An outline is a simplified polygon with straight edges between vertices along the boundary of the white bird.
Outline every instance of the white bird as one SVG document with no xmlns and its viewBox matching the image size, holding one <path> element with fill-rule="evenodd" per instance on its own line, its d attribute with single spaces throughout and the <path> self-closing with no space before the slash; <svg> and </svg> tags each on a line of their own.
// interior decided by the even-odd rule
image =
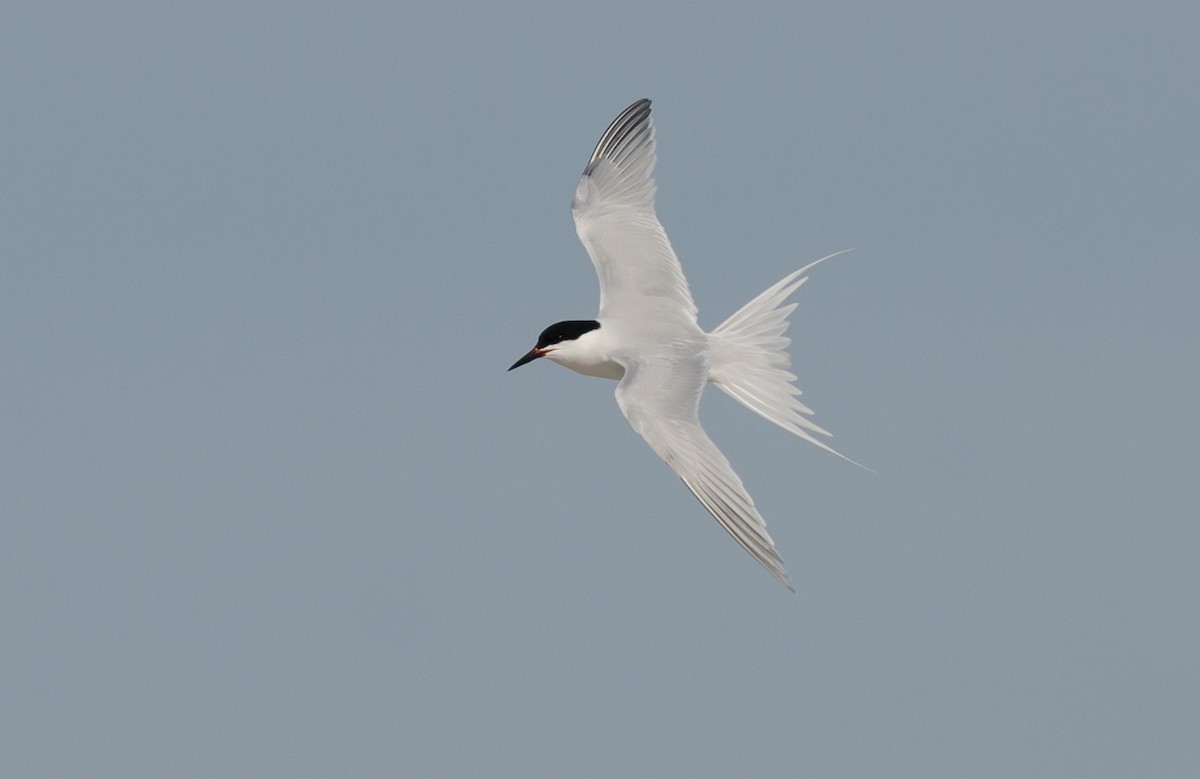
<svg viewBox="0 0 1200 779">
<path fill-rule="evenodd" d="M 543 357 L 585 375 L 617 380 L 616 403 L 631 426 L 683 481 L 703 505 L 744 549 L 794 593 L 783 563 L 753 501 L 729 463 L 702 428 L 698 416 L 700 396 L 709 381 L 758 414 L 819 447 L 847 459 L 813 435 L 831 435 L 805 417 L 813 412 L 799 401 L 787 351 L 787 318 L 797 305 L 784 302 L 807 280 L 806 272 L 832 254 L 791 273 L 755 298 L 709 334 L 698 326 L 696 308 L 677 257 L 655 212 L 655 137 L 649 100 L 642 98 L 625 109 L 603 133 L 584 171 L 571 206 L 576 230 L 595 267 L 601 289 L 597 319 L 558 322 L 542 331 L 534 347 L 507 370 Z"/>
</svg>

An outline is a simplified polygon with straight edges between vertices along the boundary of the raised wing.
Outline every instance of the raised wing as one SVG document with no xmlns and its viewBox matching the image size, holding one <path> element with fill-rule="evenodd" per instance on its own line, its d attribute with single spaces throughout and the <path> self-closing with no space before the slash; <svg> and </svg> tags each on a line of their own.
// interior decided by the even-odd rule
<svg viewBox="0 0 1200 779">
<path fill-rule="evenodd" d="M 652 175 L 656 159 L 654 133 L 650 115 L 650 101 L 642 98 L 625 109 L 605 131 L 586 166 L 571 206 L 578 235 L 595 265 L 600 287 L 600 319 L 652 317 L 696 323 L 696 309 L 678 260 L 654 211 L 655 185 Z"/>
<path fill-rule="evenodd" d="M 698 417 L 699 400 L 705 381 L 703 359 L 667 359 L 650 359 L 626 366 L 626 371 L 616 390 L 617 403 L 632 427 L 671 468 L 727 532 L 762 565 L 794 593 L 783 563 L 750 496 L 727 460 L 701 427 Z"/>
</svg>

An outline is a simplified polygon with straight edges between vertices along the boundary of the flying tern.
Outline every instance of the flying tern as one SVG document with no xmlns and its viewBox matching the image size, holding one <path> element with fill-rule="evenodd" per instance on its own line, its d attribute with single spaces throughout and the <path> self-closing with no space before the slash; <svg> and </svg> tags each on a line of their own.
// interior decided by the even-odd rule
<svg viewBox="0 0 1200 779">
<path fill-rule="evenodd" d="M 655 212 L 655 133 L 651 118 L 651 100 L 641 99 L 626 108 L 604 132 L 585 167 L 571 206 L 576 230 L 595 267 L 600 287 L 599 312 L 595 319 L 560 321 L 543 330 L 533 348 L 510 367 L 509 371 L 542 357 L 585 375 L 616 380 L 615 401 L 631 426 L 682 480 L 704 507 L 745 550 L 794 593 L 785 566 L 753 501 L 729 462 L 703 430 L 698 417 L 700 396 L 709 382 L 763 417 L 798 436 L 847 460 L 814 435 L 831 435 L 806 417 L 813 412 L 799 401 L 787 351 L 787 318 L 797 305 L 786 300 L 807 280 L 807 271 L 835 253 L 795 271 L 767 289 L 710 333 L 703 332 L 681 265 Z"/>
</svg>

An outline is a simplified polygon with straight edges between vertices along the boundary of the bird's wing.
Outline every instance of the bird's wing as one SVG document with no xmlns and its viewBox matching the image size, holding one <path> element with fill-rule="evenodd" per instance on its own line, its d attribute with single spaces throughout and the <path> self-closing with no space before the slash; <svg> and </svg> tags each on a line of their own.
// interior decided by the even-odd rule
<svg viewBox="0 0 1200 779">
<path fill-rule="evenodd" d="M 578 235 L 594 263 L 600 286 L 600 318 L 644 317 L 653 316 L 666 320 L 696 322 L 696 309 L 678 259 L 655 213 L 654 202 L 656 189 L 652 174 L 656 159 L 654 133 L 650 115 L 650 100 L 641 99 L 624 110 L 605 131 L 586 166 L 571 206 Z"/>
<path fill-rule="evenodd" d="M 792 589 L 782 560 L 751 497 L 727 460 L 701 427 L 698 416 L 699 400 L 705 381 L 704 365 L 701 358 L 680 358 L 664 352 L 625 365 L 626 371 L 616 390 L 618 405 L 631 426 L 670 467 L 733 538 L 788 588 Z"/>
</svg>

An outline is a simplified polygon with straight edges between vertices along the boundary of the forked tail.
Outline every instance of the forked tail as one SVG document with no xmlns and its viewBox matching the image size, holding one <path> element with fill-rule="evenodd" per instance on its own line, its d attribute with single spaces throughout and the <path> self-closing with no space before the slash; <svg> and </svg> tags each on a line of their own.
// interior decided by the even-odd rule
<svg viewBox="0 0 1200 779">
<path fill-rule="evenodd" d="M 806 272 L 819 263 L 849 251 L 849 248 L 821 258 L 790 274 L 756 297 L 709 334 L 711 357 L 709 379 L 720 389 L 766 419 L 818 446 L 861 467 L 865 467 L 838 452 L 813 435 L 832 436 L 807 418 L 814 413 L 798 399 L 802 391 L 792 383 L 797 377 L 789 371 L 790 357 L 787 351 L 790 339 L 784 335 L 789 325 L 788 317 L 798 304 L 785 302 L 807 279 Z"/>
</svg>

